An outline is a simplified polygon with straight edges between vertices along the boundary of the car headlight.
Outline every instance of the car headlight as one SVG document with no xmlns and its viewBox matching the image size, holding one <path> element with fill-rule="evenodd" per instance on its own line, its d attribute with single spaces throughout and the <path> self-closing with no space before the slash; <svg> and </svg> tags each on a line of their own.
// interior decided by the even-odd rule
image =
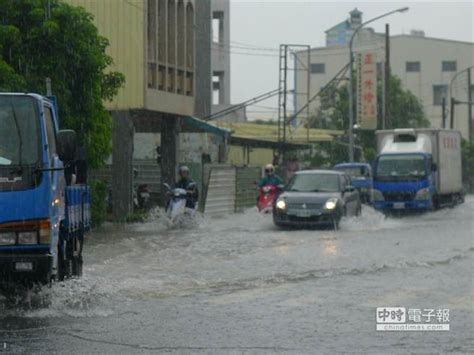
<svg viewBox="0 0 474 355">
<path fill-rule="evenodd" d="M 0 245 L 12 245 L 16 243 L 16 233 L 12 232 L 3 232 L 5 233 L 0 233 Z"/>
<path fill-rule="evenodd" d="M 36 231 L 30 231 L 28 232 L 19 232 L 18 235 L 18 244 L 37 244 L 38 240 Z"/>
<path fill-rule="evenodd" d="M 415 197 L 416 200 L 427 200 L 431 197 L 429 188 L 423 188 L 419 190 L 418 190 Z"/>
<path fill-rule="evenodd" d="M 286 209 L 286 202 L 283 200 L 278 200 L 276 204 L 276 206 L 277 208 L 282 210 Z"/>
<path fill-rule="evenodd" d="M 336 208 L 337 204 L 337 199 L 333 198 L 327 200 L 324 206 L 325 209 L 328 210 L 334 210 Z"/>
<path fill-rule="evenodd" d="M 381 191 L 377 190 L 374 189 L 373 192 L 373 200 L 376 201 L 385 201 L 385 199 Z"/>
</svg>

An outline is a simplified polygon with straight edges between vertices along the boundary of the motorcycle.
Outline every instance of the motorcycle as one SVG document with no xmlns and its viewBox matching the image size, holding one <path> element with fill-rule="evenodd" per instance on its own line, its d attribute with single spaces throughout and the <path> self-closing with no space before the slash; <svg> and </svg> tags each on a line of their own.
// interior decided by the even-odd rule
<svg viewBox="0 0 474 355">
<path fill-rule="evenodd" d="M 134 188 L 133 195 L 133 200 L 134 208 L 139 210 L 146 211 L 150 209 L 149 202 L 150 204 L 150 194 L 149 189 L 147 184 L 141 184 Z"/>
<path fill-rule="evenodd" d="M 167 189 L 169 198 L 166 208 L 166 215 L 170 221 L 174 224 L 180 221 L 183 217 L 183 215 L 185 219 L 191 219 L 195 216 L 197 208 L 197 203 L 194 209 L 186 207 L 187 197 L 188 199 L 188 193 L 185 189 L 179 188 L 171 188 L 169 184 L 164 184 L 164 187 Z M 192 189 L 197 185 L 191 183 L 187 188 Z"/>
<path fill-rule="evenodd" d="M 259 212 L 264 213 L 272 213 L 273 205 L 281 190 L 283 186 L 266 185 L 259 188 L 259 193 L 257 205 Z"/>
</svg>

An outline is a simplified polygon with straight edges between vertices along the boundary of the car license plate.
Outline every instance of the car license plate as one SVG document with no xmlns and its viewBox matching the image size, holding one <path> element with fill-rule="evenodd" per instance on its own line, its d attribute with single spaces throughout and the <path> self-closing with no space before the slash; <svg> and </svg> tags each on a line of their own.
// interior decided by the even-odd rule
<svg viewBox="0 0 474 355">
<path fill-rule="evenodd" d="M 393 206 L 394 209 L 404 209 L 405 207 L 405 203 L 401 202 L 397 202 L 399 203 L 394 203 Z"/>
<path fill-rule="evenodd" d="M 297 210 L 296 212 L 296 216 L 298 217 L 307 218 L 311 216 L 311 211 L 307 210 Z"/>
<path fill-rule="evenodd" d="M 15 265 L 15 270 L 18 271 L 32 271 L 33 269 L 33 263 L 31 262 L 16 262 Z"/>
</svg>

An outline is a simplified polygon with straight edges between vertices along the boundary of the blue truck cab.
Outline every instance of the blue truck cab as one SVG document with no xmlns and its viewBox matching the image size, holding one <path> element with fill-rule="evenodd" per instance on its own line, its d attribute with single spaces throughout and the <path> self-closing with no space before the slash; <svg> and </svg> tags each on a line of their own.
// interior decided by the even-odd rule
<svg viewBox="0 0 474 355">
<path fill-rule="evenodd" d="M 90 208 L 89 187 L 83 183 L 75 183 L 76 139 L 74 131 L 68 130 L 60 130 L 55 100 L 34 94 L 0 93 L 0 290 L 18 283 L 35 283 L 46 284 L 52 280 L 82 274 L 82 247 L 85 233 L 90 229 Z"/>
<path fill-rule="evenodd" d="M 461 153 L 461 136 L 458 131 L 441 129 L 396 129 L 396 130 L 376 132 L 378 147 L 378 155 L 375 163 L 373 199 L 375 208 L 384 212 L 399 211 L 424 211 L 433 209 L 446 204 L 455 204 L 463 200 Z"/>
<path fill-rule="evenodd" d="M 367 203 L 371 203 L 372 199 L 373 180 L 372 169 L 371 165 L 367 163 L 359 163 L 355 162 L 353 163 L 342 163 L 338 164 L 333 167 L 334 170 L 342 171 L 350 176 L 352 181 L 352 185 L 359 190 L 362 202 Z"/>
</svg>

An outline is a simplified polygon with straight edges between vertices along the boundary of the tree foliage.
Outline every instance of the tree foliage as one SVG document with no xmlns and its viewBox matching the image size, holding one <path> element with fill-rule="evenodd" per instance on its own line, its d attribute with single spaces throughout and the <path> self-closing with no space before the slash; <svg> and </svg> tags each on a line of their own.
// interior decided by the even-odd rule
<svg viewBox="0 0 474 355">
<path fill-rule="evenodd" d="M 105 53 L 109 41 L 100 35 L 93 23 L 93 17 L 82 8 L 74 7 L 57 0 L 49 0 L 1 0 L 0 5 L 0 91 L 34 92 L 42 94 L 46 93 L 45 78 L 51 78 L 53 92 L 58 98 L 61 127 L 76 130 L 81 143 L 87 147 L 89 163 L 93 167 L 99 166 L 110 153 L 111 144 L 112 121 L 110 114 L 105 110 L 103 102 L 114 97 L 124 82 L 124 76 L 120 73 L 106 70 L 112 65 L 112 58 Z"/>
<path fill-rule="evenodd" d="M 392 122 L 392 128 L 404 128 L 429 127 L 429 122 L 425 117 L 422 104 L 413 93 L 403 88 L 400 79 L 391 75 L 390 82 L 390 93 L 389 110 Z M 333 129 L 346 131 L 349 125 L 349 96 L 348 85 L 343 85 L 338 87 L 333 86 L 324 91 L 321 96 L 320 107 L 312 119 L 311 126 L 315 128 Z M 371 131 L 362 130 L 357 133 L 357 138 L 356 143 L 363 148 L 363 154 L 366 160 L 371 160 L 375 158 L 376 151 L 375 132 Z M 347 146 L 339 143 L 331 146 L 330 150 L 331 154 L 326 157 L 327 163 L 330 164 L 341 162 L 347 160 Z M 378 82 L 377 91 L 378 117 L 383 117 L 383 86 Z M 362 155 L 360 149 L 354 150 L 360 159 Z M 354 112 L 356 112 L 355 102 L 354 104 Z"/>
<path fill-rule="evenodd" d="M 465 185 L 466 190 L 470 193 L 474 193 L 474 141 L 464 140 L 462 142 L 462 157 L 463 177 L 463 181 Z"/>
</svg>

